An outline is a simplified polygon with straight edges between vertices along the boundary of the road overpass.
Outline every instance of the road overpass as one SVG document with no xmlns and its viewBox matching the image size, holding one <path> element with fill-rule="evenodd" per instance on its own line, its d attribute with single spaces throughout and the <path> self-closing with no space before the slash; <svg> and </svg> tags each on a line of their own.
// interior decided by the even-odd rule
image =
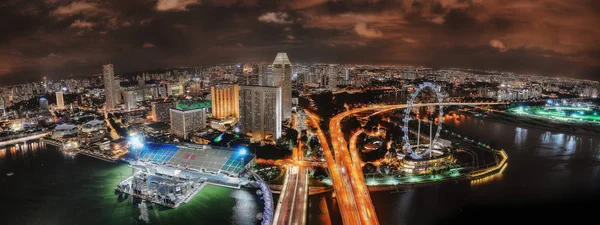
<svg viewBox="0 0 600 225">
<path fill-rule="evenodd" d="M 352 184 L 352 190 L 355 197 L 356 203 L 359 207 L 360 216 L 363 224 L 378 224 L 378 220 L 365 182 L 359 157 L 357 151 L 349 151 L 347 142 L 344 138 L 341 128 L 341 121 L 345 118 L 351 115 L 367 111 L 377 111 L 377 113 L 399 109 L 408 107 L 408 104 L 401 104 L 397 105 L 377 105 L 349 110 L 336 115 L 330 120 L 329 129 L 331 141 L 336 157 L 346 169 Z M 413 104 L 413 107 L 432 106 L 436 106 L 440 105 L 444 106 L 455 105 L 469 106 L 482 105 L 491 105 L 506 104 L 504 103 L 484 103 L 480 102 L 478 103 L 425 103 Z"/>
<path fill-rule="evenodd" d="M 308 188 L 308 179 L 306 166 L 288 166 L 285 182 L 278 201 L 278 205 L 276 209 L 273 224 L 278 225 L 303 225 L 306 223 Z"/>
<path fill-rule="evenodd" d="M 328 141 L 318 122 L 320 118 L 307 110 L 305 110 L 308 116 L 310 121 L 317 130 L 317 136 L 322 146 L 325 157 L 331 177 L 335 195 L 342 219 L 344 225 L 356 225 L 361 224 L 360 216 L 358 214 L 358 207 L 347 176 L 345 168 L 338 164 L 339 161 L 334 159 L 333 154 L 329 146 Z"/>
<path fill-rule="evenodd" d="M 329 122 L 329 140 L 319 125 L 320 118 L 307 110 L 305 110 L 309 120 L 317 130 L 317 135 L 321 143 L 332 181 L 337 202 L 343 223 L 347 225 L 362 224 L 379 224 L 378 219 L 367 188 L 362 170 L 362 163 L 355 148 L 350 150 L 341 130 L 341 121 L 351 115 L 367 111 L 376 111 L 373 115 L 383 112 L 399 109 L 406 108 L 407 104 L 399 105 L 376 105 L 349 110 L 336 115 Z M 302 161 L 299 153 L 301 148 L 301 142 L 293 154 L 292 161 L 287 163 L 288 169 L 274 217 L 274 224 L 305 224 L 306 218 L 308 187 L 307 163 Z M 413 104 L 413 107 L 448 105 L 462 105 L 466 106 L 485 105 L 496 105 L 505 103 L 489 103 L 427 103 Z M 351 142 L 355 143 L 358 132 L 351 137 Z M 328 147 L 330 139 L 333 148 Z"/>
<path fill-rule="evenodd" d="M 320 128 L 318 122 L 319 118 L 315 115 L 307 111 L 307 113 L 317 128 L 317 133 L 327 160 L 332 178 L 335 193 L 340 201 L 339 203 L 344 224 L 379 224 L 377 216 L 365 183 L 364 176 L 362 172 L 362 168 L 357 151 L 349 151 L 348 144 L 344 138 L 341 128 L 341 121 L 351 115 L 367 111 L 373 111 L 384 112 L 408 107 L 407 103 L 397 105 L 376 105 L 349 110 L 341 113 L 333 117 L 330 121 L 329 126 L 330 138 L 335 156 L 332 161 L 328 155 L 332 155 L 327 139 Z M 496 105 L 505 103 L 427 103 L 413 104 L 413 107 L 432 106 L 436 106 L 440 105 L 444 106 L 455 105 L 471 106 L 480 105 Z M 335 172 L 335 170 L 340 170 L 341 172 Z"/>
</svg>

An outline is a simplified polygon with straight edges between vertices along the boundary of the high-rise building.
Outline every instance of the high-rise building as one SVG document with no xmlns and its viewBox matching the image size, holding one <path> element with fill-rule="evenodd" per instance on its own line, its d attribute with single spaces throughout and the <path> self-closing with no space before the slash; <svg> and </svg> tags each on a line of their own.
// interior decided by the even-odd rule
<svg viewBox="0 0 600 225">
<path fill-rule="evenodd" d="M 0 116 L 5 116 L 6 112 L 5 106 L 5 102 L 2 96 L 0 94 Z"/>
<path fill-rule="evenodd" d="M 56 101 L 57 103 L 56 102 L 57 107 L 64 107 L 64 98 L 63 93 L 61 90 L 60 92 L 56 92 Z"/>
<path fill-rule="evenodd" d="M 292 65 L 286 53 L 281 53 L 280 51 L 277 55 L 272 65 L 272 71 L 271 78 L 273 81 L 273 86 L 281 87 L 281 97 L 282 101 L 281 105 L 282 119 L 291 119 L 292 105 L 291 103 L 292 91 L 291 87 Z"/>
<path fill-rule="evenodd" d="M 130 111 L 131 110 L 137 108 L 136 103 L 137 102 L 136 91 L 132 90 L 126 90 L 128 91 L 123 91 L 123 94 L 125 102 L 126 110 Z"/>
<path fill-rule="evenodd" d="M 350 80 L 350 70 L 349 68 L 345 68 L 345 71 L 344 78 L 346 81 Z"/>
<path fill-rule="evenodd" d="M 105 106 L 106 110 L 110 110 L 115 109 L 120 102 L 120 84 L 115 80 L 113 64 L 108 64 L 103 66 L 103 78 L 105 89 L 105 94 L 106 102 Z"/>
<path fill-rule="evenodd" d="M 281 136 L 282 106 L 281 87 L 261 86 L 240 86 L 239 96 L 240 114 L 240 118 L 241 128 L 243 132 L 261 140 L 268 139 L 276 139 Z"/>
<path fill-rule="evenodd" d="M 212 116 L 214 118 L 229 118 L 227 117 L 239 118 L 239 86 L 236 84 L 226 84 L 224 85 L 216 85 L 211 87 L 211 94 Z"/>
<path fill-rule="evenodd" d="M 169 122 L 170 120 L 170 110 L 173 106 L 173 102 L 168 102 L 161 101 L 157 102 L 152 102 L 152 115 L 154 122 Z"/>
<path fill-rule="evenodd" d="M 336 90 L 337 86 L 337 76 L 338 72 L 334 65 L 329 65 L 329 66 L 327 70 L 327 85 L 328 89 L 332 90 Z"/>
<path fill-rule="evenodd" d="M 258 83 L 256 84 L 251 84 L 249 85 L 269 86 L 274 86 L 274 82 L 272 74 L 272 70 L 271 65 L 267 65 L 267 64 L 262 63 L 258 65 Z"/>
<path fill-rule="evenodd" d="M 210 102 L 200 101 L 196 99 L 191 99 L 189 100 L 182 100 L 177 103 L 177 107 L 174 109 L 170 109 L 171 132 L 177 137 L 185 140 L 190 138 L 190 134 L 197 132 L 206 128 L 206 119 L 207 121 L 206 112 L 207 108 L 211 106 Z"/>
<path fill-rule="evenodd" d="M 45 75 L 43 78 L 42 84 L 45 94 L 48 90 L 48 85 L 47 78 Z"/>
<path fill-rule="evenodd" d="M 48 100 L 46 98 L 42 97 L 39 100 L 39 104 L 40 110 L 47 110 L 48 108 Z"/>
</svg>

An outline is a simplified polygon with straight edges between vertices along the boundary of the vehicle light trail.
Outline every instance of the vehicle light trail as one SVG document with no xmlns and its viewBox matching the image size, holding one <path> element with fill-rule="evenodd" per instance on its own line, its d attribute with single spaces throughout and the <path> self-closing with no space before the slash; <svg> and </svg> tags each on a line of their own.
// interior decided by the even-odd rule
<svg viewBox="0 0 600 225">
<path fill-rule="evenodd" d="M 330 120 L 329 125 L 330 138 L 333 149 L 333 154 L 328 144 L 327 139 L 324 134 L 319 125 L 319 117 L 305 110 L 313 124 L 317 129 L 317 135 L 323 147 L 323 151 L 331 174 L 334 190 L 338 198 L 342 217 L 344 224 L 371 224 L 375 225 L 379 224 L 365 181 L 357 151 L 349 151 L 348 144 L 344 138 L 341 129 L 341 121 L 345 118 L 351 115 L 367 111 L 377 111 L 381 112 L 404 108 L 408 107 L 407 103 L 398 105 L 375 105 L 349 110 L 336 115 Z M 413 104 L 413 107 L 418 107 L 436 105 L 462 105 L 466 106 L 483 105 L 496 105 L 505 103 L 489 103 L 427 103 Z"/>
</svg>

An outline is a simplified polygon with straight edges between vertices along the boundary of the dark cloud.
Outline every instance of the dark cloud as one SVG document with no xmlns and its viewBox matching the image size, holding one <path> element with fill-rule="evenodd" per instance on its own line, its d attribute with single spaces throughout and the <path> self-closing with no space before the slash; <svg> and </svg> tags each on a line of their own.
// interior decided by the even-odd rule
<svg viewBox="0 0 600 225">
<path fill-rule="evenodd" d="M 532 73 L 551 76 L 566 76 L 599 79 L 600 55 L 600 5 L 594 0 L 545 0 L 541 1 L 519 0 L 377 0 L 328 1 L 324 0 L 264 1 L 252 0 L 85 0 L 56 1 L 48 0 L 8 0 L 0 2 L 0 76 L 4 84 L 47 76 L 52 77 L 97 74 L 104 63 L 114 63 L 118 73 L 148 69 L 242 61 L 271 61 L 277 51 L 287 51 L 293 62 L 374 63 L 393 63 L 450 67 L 470 67 Z"/>
</svg>

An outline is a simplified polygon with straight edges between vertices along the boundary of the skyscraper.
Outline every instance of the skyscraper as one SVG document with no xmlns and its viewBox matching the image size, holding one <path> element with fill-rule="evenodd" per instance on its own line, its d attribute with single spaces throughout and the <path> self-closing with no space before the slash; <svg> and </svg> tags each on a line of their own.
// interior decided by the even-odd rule
<svg viewBox="0 0 600 225">
<path fill-rule="evenodd" d="M 239 86 L 236 84 L 225 84 L 223 85 L 216 85 L 211 87 L 211 93 L 212 115 L 213 118 L 229 118 L 227 117 L 239 118 Z"/>
<path fill-rule="evenodd" d="M 292 106 L 291 101 L 292 93 L 291 84 L 292 66 L 286 53 L 281 53 L 280 51 L 277 55 L 271 67 L 272 73 L 270 77 L 273 82 L 273 86 L 281 87 L 281 98 L 282 100 L 281 105 L 282 119 L 290 119 L 291 117 Z M 267 85 L 263 83 L 263 85 Z"/>
<path fill-rule="evenodd" d="M 6 113 L 5 106 L 5 102 L 2 96 L 0 94 L 0 116 L 4 116 Z"/>
<path fill-rule="evenodd" d="M 262 86 L 240 86 L 239 96 L 240 114 L 240 122 L 242 131 L 247 134 L 251 133 L 252 137 L 262 140 L 267 139 L 271 139 L 275 140 L 281 136 L 281 123 L 282 119 L 281 106 L 282 100 L 280 87 Z"/>
<path fill-rule="evenodd" d="M 327 69 L 327 80 L 328 80 L 327 84 L 328 89 L 332 90 L 336 90 L 337 86 L 337 79 L 338 71 L 335 67 L 334 65 L 329 65 L 329 66 Z"/>
<path fill-rule="evenodd" d="M 350 80 L 350 70 L 349 68 L 345 68 L 345 71 L 344 78 L 346 81 Z"/>
<path fill-rule="evenodd" d="M 272 65 L 268 65 L 264 63 L 260 63 L 258 66 L 258 83 L 256 84 L 251 84 L 249 85 L 269 86 L 273 86 L 274 84 L 272 73 Z"/>
<path fill-rule="evenodd" d="M 60 92 L 56 92 L 56 95 L 57 107 L 64 107 L 64 100 L 63 93 L 61 90 Z"/>
<path fill-rule="evenodd" d="M 106 110 L 111 110 L 115 108 L 119 104 L 120 100 L 120 86 L 115 79 L 114 73 L 114 69 L 113 64 L 108 64 L 103 66 L 103 78 L 105 89 L 105 94 L 106 102 L 105 106 Z"/>
<path fill-rule="evenodd" d="M 131 110 L 137 108 L 136 103 L 137 101 L 136 96 L 136 92 L 132 90 L 128 90 L 123 92 L 126 108 L 126 109 L 130 111 Z"/>
</svg>

